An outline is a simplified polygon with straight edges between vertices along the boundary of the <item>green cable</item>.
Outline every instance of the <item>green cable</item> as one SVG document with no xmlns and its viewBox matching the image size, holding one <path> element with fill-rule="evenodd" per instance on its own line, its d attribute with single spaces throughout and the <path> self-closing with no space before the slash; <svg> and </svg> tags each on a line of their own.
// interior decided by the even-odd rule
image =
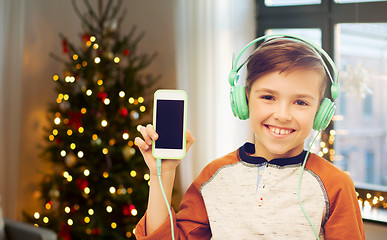
<svg viewBox="0 0 387 240">
<path fill-rule="evenodd" d="M 307 159 L 310 152 L 312 146 L 315 141 L 320 133 L 321 132 L 318 132 L 310 145 L 306 155 L 303 163 L 302 166 L 298 183 L 298 187 L 297 192 L 299 205 L 304 215 L 308 221 L 313 230 L 314 233 L 316 237 L 316 239 L 320 240 L 319 236 L 314 226 L 304 208 L 301 199 L 300 190 L 300 186 L 302 177 Z"/>
<path fill-rule="evenodd" d="M 157 158 L 156 160 L 157 168 L 157 173 L 161 190 L 167 207 L 170 219 L 171 229 L 172 240 L 175 240 L 174 233 L 174 228 L 172 212 L 171 211 L 168 200 L 165 193 L 162 183 L 161 176 L 161 159 Z"/>
</svg>

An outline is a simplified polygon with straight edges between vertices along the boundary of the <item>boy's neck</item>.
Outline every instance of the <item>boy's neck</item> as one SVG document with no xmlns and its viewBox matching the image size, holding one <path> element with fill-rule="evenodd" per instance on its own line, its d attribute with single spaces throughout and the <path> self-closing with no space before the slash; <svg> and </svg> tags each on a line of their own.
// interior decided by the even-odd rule
<svg viewBox="0 0 387 240">
<path fill-rule="evenodd" d="M 289 158 L 297 156 L 302 153 L 303 149 L 303 145 L 301 145 L 286 152 L 282 153 L 273 153 L 269 151 L 262 146 L 258 145 L 260 144 L 255 144 L 255 153 L 251 155 L 257 157 L 261 157 L 265 159 L 269 162 L 274 159 L 287 158 Z"/>
</svg>

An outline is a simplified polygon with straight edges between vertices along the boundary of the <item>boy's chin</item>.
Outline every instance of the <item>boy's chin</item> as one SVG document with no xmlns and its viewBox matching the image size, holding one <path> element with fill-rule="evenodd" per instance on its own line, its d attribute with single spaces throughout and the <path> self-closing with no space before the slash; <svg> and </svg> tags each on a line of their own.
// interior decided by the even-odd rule
<svg viewBox="0 0 387 240">
<path fill-rule="evenodd" d="M 286 148 L 278 149 L 270 148 L 268 149 L 269 153 L 274 157 L 272 158 L 287 158 L 296 156 L 300 154 L 303 150 L 303 144 L 302 146 L 298 146 L 293 148 Z"/>
</svg>

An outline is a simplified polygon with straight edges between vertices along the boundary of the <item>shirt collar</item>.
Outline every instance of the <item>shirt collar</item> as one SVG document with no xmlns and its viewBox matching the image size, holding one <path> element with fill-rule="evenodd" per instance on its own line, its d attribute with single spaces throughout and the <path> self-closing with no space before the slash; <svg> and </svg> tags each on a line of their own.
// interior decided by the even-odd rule
<svg viewBox="0 0 387 240">
<path fill-rule="evenodd" d="M 254 164 L 259 164 L 268 163 L 268 162 L 265 158 L 261 157 L 252 156 L 255 152 L 255 145 L 247 142 L 242 146 L 239 148 L 238 153 L 240 160 L 241 160 L 247 163 Z M 279 166 L 283 166 L 301 164 L 304 160 L 307 152 L 304 150 L 298 155 L 293 157 L 272 159 L 270 162 L 270 164 Z"/>
</svg>

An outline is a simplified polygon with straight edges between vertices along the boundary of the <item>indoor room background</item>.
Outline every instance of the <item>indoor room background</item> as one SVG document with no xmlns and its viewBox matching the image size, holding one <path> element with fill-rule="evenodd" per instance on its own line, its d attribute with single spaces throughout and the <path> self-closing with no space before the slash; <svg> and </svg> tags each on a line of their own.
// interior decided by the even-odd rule
<svg viewBox="0 0 387 240">
<path fill-rule="evenodd" d="M 386 164 L 378 163 L 387 161 L 387 111 L 385 106 L 387 99 L 379 92 L 387 89 L 386 71 L 377 72 L 377 77 L 355 78 L 367 71 L 367 64 L 360 66 L 351 54 L 373 60 L 380 53 L 382 60 L 372 65 L 385 66 L 387 53 L 387 17 L 369 16 L 366 10 L 378 6 L 387 10 L 387 2 L 377 1 L 382 5 L 341 3 L 322 0 L 323 15 L 331 25 L 320 24 L 315 18 L 308 20 L 316 10 L 314 5 L 322 1 L 204 0 L 193 1 L 185 0 L 125 0 L 122 5 L 127 12 L 121 28 L 121 32 L 128 32 L 132 26 L 145 33 L 137 51 L 149 54 L 159 54 L 145 71 L 162 77 L 155 83 L 155 88 L 184 89 L 188 94 L 188 128 L 197 140 L 179 167 L 177 182 L 177 201 L 206 164 L 212 160 L 236 149 L 246 141 L 251 141 L 253 136 L 248 135 L 249 122 L 237 120 L 232 114 L 229 104 L 229 89 L 228 76 L 234 51 L 237 55 L 245 45 L 259 35 L 274 33 L 300 34 L 320 44 L 340 62 L 344 78 L 357 80 L 346 84 L 359 84 L 364 87 L 348 90 L 361 95 L 361 100 L 347 93 L 338 103 L 339 119 L 353 119 L 354 109 L 346 106 L 348 101 L 354 101 L 356 106 L 370 106 L 361 113 L 365 116 L 363 124 L 379 117 L 381 122 L 372 122 L 371 125 L 380 127 L 353 133 L 347 126 L 357 126 L 355 122 L 338 122 L 326 135 L 328 145 L 330 135 L 335 135 L 337 142 L 331 144 L 327 151 L 333 149 L 340 153 L 339 159 L 349 159 L 336 165 L 360 178 L 358 187 L 374 197 L 387 189 Z M 39 183 L 42 179 L 42 172 L 50 170 L 50 166 L 41 159 L 39 146 L 44 142 L 44 128 L 48 126 L 47 113 L 48 104 L 56 100 L 52 76 L 63 72 L 63 66 L 50 57 L 50 53 L 61 54 L 63 48 L 58 34 L 63 34 L 73 42 L 77 42 L 81 31 L 81 22 L 75 13 L 70 0 L 0 0 L 0 202 L 5 218 L 22 220 L 22 211 L 27 210 L 32 212 L 42 207 L 37 198 Z M 384 239 L 387 234 L 387 216 L 383 212 L 384 220 L 373 221 L 369 218 L 365 223 L 366 235 L 371 239 Z M 374 167 L 361 172 L 351 165 L 349 153 L 355 148 L 365 156 L 365 162 Z M 371 140 L 383 149 L 381 153 L 359 147 L 369 144 Z M 315 146 L 315 152 L 325 151 L 324 139 L 320 139 L 320 146 Z M 363 41 L 378 49 L 363 49 Z M 346 5 L 345 14 L 341 14 L 340 8 L 332 5 Z M 349 25 L 359 23 L 385 23 L 380 25 Z M 371 40 L 358 39 L 358 34 L 366 34 Z M 299 10 L 291 3 L 308 4 Z M 353 136 L 361 136 L 363 141 L 355 141 Z M 294 15 L 303 12 L 299 21 Z M 342 38 L 331 37 L 334 33 Z M 89 0 L 94 4 L 98 0 Z M 244 71 L 241 77 L 243 85 Z M 380 109 L 369 112 L 369 109 Z"/>
</svg>

